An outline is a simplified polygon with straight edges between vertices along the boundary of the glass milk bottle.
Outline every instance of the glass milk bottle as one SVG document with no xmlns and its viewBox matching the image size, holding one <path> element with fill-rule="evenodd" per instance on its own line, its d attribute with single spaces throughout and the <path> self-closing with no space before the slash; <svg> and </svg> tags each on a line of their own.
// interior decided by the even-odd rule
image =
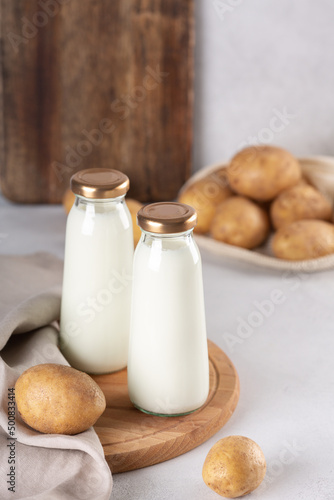
<svg viewBox="0 0 334 500">
<path fill-rule="evenodd" d="M 129 188 L 129 178 L 117 170 L 94 168 L 77 172 L 71 179 L 71 188 L 76 198 L 67 220 L 60 330 L 60 347 L 64 355 L 72 366 L 80 370 L 94 374 L 107 373 L 122 369 L 127 365 L 132 279 L 133 245 L 133 235 L 131 217 L 124 198 Z"/>
<path fill-rule="evenodd" d="M 187 414 L 201 407 L 207 399 L 209 388 L 209 369 L 203 291 L 201 257 L 197 246 L 193 238 L 193 229 L 197 221 L 197 215 L 194 209 L 181 203 L 156 203 L 142 207 L 137 216 L 138 224 L 142 230 L 142 235 L 135 252 L 133 282 L 128 371 L 128 386 L 130 399 L 138 409 L 151 414 L 165 416 L 173 416 Z"/>
</svg>

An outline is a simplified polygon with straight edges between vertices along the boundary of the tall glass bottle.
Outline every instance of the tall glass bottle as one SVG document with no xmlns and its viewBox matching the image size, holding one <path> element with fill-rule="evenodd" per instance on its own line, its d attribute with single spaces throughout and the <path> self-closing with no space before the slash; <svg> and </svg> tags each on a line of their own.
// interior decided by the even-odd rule
<svg viewBox="0 0 334 500">
<path fill-rule="evenodd" d="M 179 203 L 155 203 L 142 208 L 138 213 L 138 224 L 142 230 L 142 237 L 135 251 L 128 370 L 128 385 L 130 399 L 136 407 L 145 412 L 157 415 L 179 415 L 189 413 L 199 408 L 207 399 L 209 388 L 209 369 L 203 291 L 201 257 L 197 246 L 193 238 L 193 229 L 197 220 L 196 212 L 189 206 Z"/>
<path fill-rule="evenodd" d="M 124 368 L 127 363 L 132 279 L 133 237 L 131 217 L 124 198 L 129 188 L 129 178 L 117 170 L 93 168 L 77 172 L 71 179 L 71 189 L 77 197 L 67 219 L 63 287 L 61 309 L 60 336 L 60 348 L 71 365 L 80 370 L 95 374 L 108 373 Z"/>
</svg>

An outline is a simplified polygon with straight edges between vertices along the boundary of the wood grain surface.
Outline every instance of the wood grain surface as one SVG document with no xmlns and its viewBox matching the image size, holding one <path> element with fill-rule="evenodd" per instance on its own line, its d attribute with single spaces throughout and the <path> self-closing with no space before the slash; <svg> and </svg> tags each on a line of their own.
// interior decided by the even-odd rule
<svg viewBox="0 0 334 500">
<path fill-rule="evenodd" d="M 22 202 L 60 202 L 72 174 L 79 169 L 95 167 L 108 167 L 122 170 L 131 178 L 131 197 L 146 201 L 173 199 L 190 173 L 191 165 L 193 78 L 193 1 L 164 0 L 84 0 L 28 0 L 0 0 L 1 18 L 1 69 L 3 146 L 0 170 L 2 191 L 10 200 Z"/>
<path fill-rule="evenodd" d="M 113 473 L 123 472 L 137 469 L 162 462 L 183 454 L 201 444 L 217 432 L 229 419 L 235 410 L 239 397 L 239 381 L 237 373 L 233 365 L 225 353 L 213 343 L 209 341 L 210 379 L 210 392 L 207 400 L 203 407 L 191 414 L 181 417 L 159 417 L 146 414 L 134 408 L 129 399 L 127 387 L 127 374 L 125 370 L 109 375 L 101 375 L 93 377 L 103 390 L 107 401 L 107 409 L 94 426 L 102 444 L 106 459 Z"/>
</svg>

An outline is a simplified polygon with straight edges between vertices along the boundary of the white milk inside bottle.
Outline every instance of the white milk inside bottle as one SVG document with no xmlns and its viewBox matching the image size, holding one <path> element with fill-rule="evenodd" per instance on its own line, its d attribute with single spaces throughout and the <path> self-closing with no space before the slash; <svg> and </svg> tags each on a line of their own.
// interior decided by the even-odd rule
<svg viewBox="0 0 334 500">
<path fill-rule="evenodd" d="M 106 169 L 91 169 L 80 171 L 72 177 L 71 183 L 72 189 L 76 195 L 76 200 L 68 216 L 66 235 L 63 288 L 61 308 L 60 339 L 60 348 L 71 365 L 79 370 L 97 374 L 112 372 L 123 368 L 127 365 L 132 279 L 133 239 L 131 217 L 124 198 L 129 186 L 128 178 L 120 172 Z"/>
<path fill-rule="evenodd" d="M 192 230 L 196 222 L 196 213 L 191 207 L 177 203 L 156 203 L 143 208 L 138 212 L 138 222 L 144 231 L 135 253 L 128 372 L 128 383 L 130 399 L 137 408 L 156 415 L 177 415 L 189 413 L 203 405 L 207 398 L 209 389 L 209 370 L 203 292 L 201 258 L 192 234 Z"/>
</svg>

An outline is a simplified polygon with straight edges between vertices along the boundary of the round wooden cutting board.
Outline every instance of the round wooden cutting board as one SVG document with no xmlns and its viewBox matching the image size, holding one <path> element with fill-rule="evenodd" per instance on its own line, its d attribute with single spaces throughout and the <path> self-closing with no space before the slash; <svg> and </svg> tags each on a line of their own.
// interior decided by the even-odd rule
<svg viewBox="0 0 334 500">
<path fill-rule="evenodd" d="M 112 374 L 93 376 L 105 394 L 107 403 L 107 408 L 94 427 L 103 446 L 105 457 L 113 473 L 123 472 L 141 468 L 168 460 L 189 451 L 204 442 L 217 432 L 230 418 L 237 404 L 239 396 L 239 381 L 237 373 L 233 365 L 224 352 L 209 340 L 210 380 L 210 392 L 207 400 L 203 407 L 191 414 L 180 417 L 159 417 L 146 414 L 134 408 L 128 396 L 127 383 L 127 373 L 126 369 Z"/>
</svg>

